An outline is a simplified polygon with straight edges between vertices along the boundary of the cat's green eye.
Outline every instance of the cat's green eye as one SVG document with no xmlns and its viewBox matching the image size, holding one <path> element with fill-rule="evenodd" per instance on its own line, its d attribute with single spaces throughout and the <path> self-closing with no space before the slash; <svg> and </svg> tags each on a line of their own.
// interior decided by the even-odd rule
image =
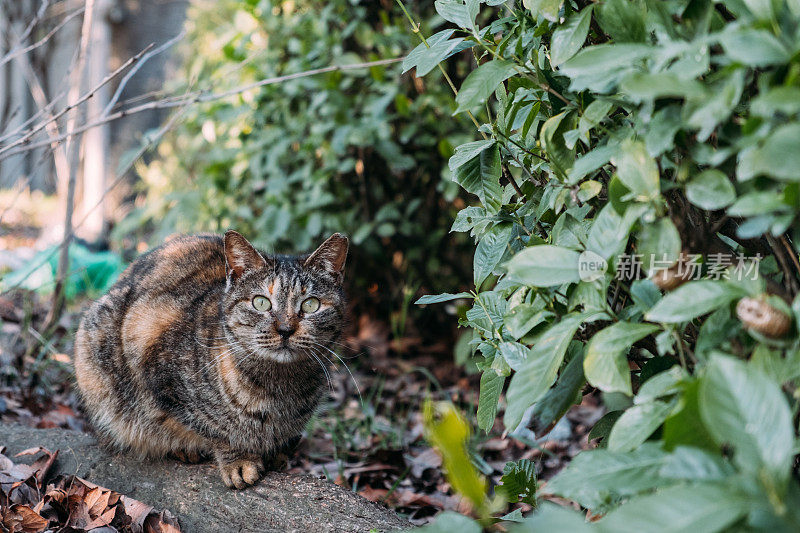
<svg viewBox="0 0 800 533">
<path fill-rule="evenodd" d="M 301 308 L 304 313 L 313 313 L 317 311 L 320 307 L 320 300 L 314 297 L 310 297 L 303 301 L 301 305 Z"/>
<path fill-rule="evenodd" d="M 271 301 L 267 297 L 263 296 L 257 296 L 253 298 L 252 303 L 253 307 L 257 310 L 263 312 L 269 311 L 272 306 Z"/>
</svg>

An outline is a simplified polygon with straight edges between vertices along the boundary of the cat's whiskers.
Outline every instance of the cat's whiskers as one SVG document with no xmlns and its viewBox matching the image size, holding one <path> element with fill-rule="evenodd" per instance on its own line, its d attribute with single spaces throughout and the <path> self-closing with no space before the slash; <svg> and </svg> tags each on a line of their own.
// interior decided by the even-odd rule
<svg viewBox="0 0 800 533">
<path fill-rule="evenodd" d="M 360 402 L 362 406 L 364 405 L 363 398 L 361 394 L 360 388 L 354 376 L 349 367 L 341 357 L 328 347 L 315 341 L 308 341 L 315 345 L 326 350 L 340 361 L 345 368 L 354 384 L 356 388 L 359 398 Z"/>
<path fill-rule="evenodd" d="M 319 364 L 323 371 L 327 381 L 329 388 L 332 394 L 334 389 L 330 375 L 328 370 L 325 365 L 315 353 L 310 346 L 307 346 L 308 350 L 308 354 Z"/>
</svg>

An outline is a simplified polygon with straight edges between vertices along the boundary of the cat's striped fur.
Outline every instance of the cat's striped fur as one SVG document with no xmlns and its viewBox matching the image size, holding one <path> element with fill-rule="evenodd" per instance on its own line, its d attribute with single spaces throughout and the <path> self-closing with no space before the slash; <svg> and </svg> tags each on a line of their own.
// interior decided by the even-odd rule
<svg viewBox="0 0 800 533">
<path fill-rule="evenodd" d="M 341 234 L 334 234 L 310 256 L 270 256 L 256 250 L 238 233 L 230 231 L 223 236 L 208 234 L 176 238 L 138 258 L 121 276 L 117 283 L 85 313 L 75 340 L 75 370 L 84 405 L 98 433 L 117 448 L 152 458 L 172 454 L 190 460 L 214 454 L 226 485 L 239 488 L 257 482 L 264 469 L 265 462 L 298 436 L 318 403 L 324 384 L 324 355 L 338 337 L 344 321 L 345 303 L 341 283 L 348 242 Z M 312 296 L 320 301 L 319 309 L 308 314 L 302 310 L 301 303 Z M 268 312 L 255 309 L 253 297 L 266 296 L 272 304 Z"/>
</svg>

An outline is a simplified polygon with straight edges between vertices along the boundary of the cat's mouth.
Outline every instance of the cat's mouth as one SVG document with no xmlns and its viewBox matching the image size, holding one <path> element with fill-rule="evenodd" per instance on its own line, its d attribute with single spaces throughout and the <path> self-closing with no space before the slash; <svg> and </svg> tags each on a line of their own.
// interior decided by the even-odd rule
<svg viewBox="0 0 800 533">
<path fill-rule="evenodd" d="M 300 357 L 300 354 L 291 348 L 287 346 L 283 346 L 276 349 L 269 354 L 269 357 L 273 360 L 280 363 L 288 363 L 297 361 Z"/>
</svg>

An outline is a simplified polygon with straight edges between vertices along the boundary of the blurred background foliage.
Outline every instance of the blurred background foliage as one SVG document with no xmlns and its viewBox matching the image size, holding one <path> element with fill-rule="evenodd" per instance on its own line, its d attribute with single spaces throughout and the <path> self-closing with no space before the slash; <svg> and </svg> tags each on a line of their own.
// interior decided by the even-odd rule
<svg viewBox="0 0 800 533">
<path fill-rule="evenodd" d="M 266 249 L 277 252 L 306 251 L 335 230 L 349 233 L 353 242 L 348 273 L 358 308 L 392 320 L 396 330 L 403 329 L 410 300 L 418 290 L 435 291 L 462 285 L 471 279 L 471 247 L 466 236 L 448 233 L 456 212 L 465 205 L 446 165 L 454 147 L 469 139 L 470 130 L 464 118 L 450 116 L 454 108 L 452 92 L 440 78 L 417 79 L 396 63 L 372 68 L 330 72 L 258 88 L 224 100 L 190 107 L 180 125 L 164 139 L 153 162 L 138 167 L 144 194 L 135 211 L 116 228 L 115 238 L 159 242 L 173 232 L 238 230 Z M 173 83 L 197 89 L 196 80 L 214 87 L 215 92 L 268 78 L 336 65 L 346 65 L 402 56 L 416 44 L 394 2 L 345 0 L 319 1 L 223 0 L 194 2 L 189 10 L 181 79 Z M 445 22 L 434 13 L 432 2 L 413 6 L 434 29 Z M 454 61 L 449 68 L 457 80 L 469 70 L 465 61 Z M 425 320 L 434 320 L 439 310 L 411 310 L 429 315 Z"/>
</svg>

